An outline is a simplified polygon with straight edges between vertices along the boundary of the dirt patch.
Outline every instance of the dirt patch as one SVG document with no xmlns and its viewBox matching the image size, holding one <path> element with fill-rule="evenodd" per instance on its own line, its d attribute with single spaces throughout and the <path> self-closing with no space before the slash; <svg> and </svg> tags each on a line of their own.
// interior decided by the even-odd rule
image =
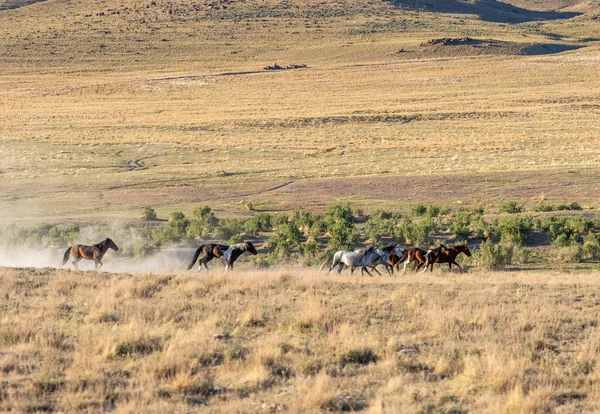
<svg viewBox="0 0 600 414">
<path fill-rule="evenodd" d="M 462 38 L 439 38 L 431 39 L 421 44 L 419 50 L 421 53 L 425 53 L 437 56 L 449 57 L 460 56 L 485 55 L 540 55 L 560 53 L 565 51 L 578 49 L 580 46 L 570 44 L 558 43 L 521 43 L 504 41 L 493 39 L 477 39 L 466 37 Z"/>
<path fill-rule="evenodd" d="M 347 199 L 382 200 L 399 201 L 403 203 L 426 202 L 424 203 L 452 204 L 462 200 L 471 203 L 480 203 L 485 204 L 510 199 L 582 200 L 600 192 L 600 172 L 591 171 L 570 173 L 546 171 L 530 172 L 442 175 L 419 177 L 395 176 L 342 178 L 298 181 L 278 190 L 271 192 L 271 197 L 284 196 L 288 198 L 318 200 L 326 204 L 334 200 Z"/>
</svg>

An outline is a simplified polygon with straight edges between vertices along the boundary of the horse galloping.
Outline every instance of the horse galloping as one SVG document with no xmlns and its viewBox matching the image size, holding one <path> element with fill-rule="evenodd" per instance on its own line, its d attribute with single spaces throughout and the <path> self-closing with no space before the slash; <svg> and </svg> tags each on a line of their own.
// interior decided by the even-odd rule
<svg viewBox="0 0 600 414">
<path fill-rule="evenodd" d="M 433 269 L 433 263 L 448 263 L 450 272 L 452 269 L 452 264 L 457 266 L 461 274 L 463 273 L 461 267 L 455 260 L 457 256 L 461 253 L 463 253 L 469 257 L 471 257 L 471 253 L 466 243 L 464 244 L 455 245 L 449 248 L 442 245 L 439 253 L 432 257 L 425 263 L 425 267 L 424 272 L 429 266 L 431 272 Z"/>
<path fill-rule="evenodd" d="M 251 242 L 245 242 L 230 246 L 222 244 L 208 244 L 199 246 L 196 251 L 191 262 L 187 268 L 188 270 L 192 268 L 201 253 L 204 255 L 198 262 L 198 270 L 201 270 L 203 264 L 208 272 L 207 263 L 214 258 L 223 258 L 226 262 L 225 273 L 229 270 L 233 270 L 233 263 L 246 251 L 254 255 L 258 253 Z"/>
<path fill-rule="evenodd" d="M 382 264 L 390 276 L 394 273 L 394 264 L 392 264 L 392 260 L 394 263 L 397 256 L 398 258 L 403 256 L 402 250 L 396 245 L 390 245 L 381 249 L 384 254 L 377 260 L 373 263 L 376 267 L 378 264 Z"/>
<path fill-rule="evenodd" d="M 94 260 L 95 268 L 96 270 L 103 265 L 101 259 L 109 248 L 118 251 L 117 245 L 109 238 L 97 244 L 91 246 L 85 245 L 75 245 L 68 248 L 65 253 L 63 258 L 62 265 L 64 266 L 70 255 L 75 259 L 72 263 L 75 269 L 79 270 L 78 266 L 78 262 L 82 259 Z"/>
<path fill-rule="evenodd" d="M 351 267 L 351 275 L 356 267 L 361 267 L 361 277 L 365 271 L 371 276 L 373 276 L 366 267 L 369 267 L 380 275 L 382 274 L 375 268 L 374 263 L 381 258 L 384 254 L 383 250 L 379 246 L 372 245 L 366 248 L 354 251 L 339 251 L 334 254 L 332 263 L 327 274 L 337 266 L 339 274 L 346 267 Z M 324 263 L 320 268 L 323 268 Z"/>
<path fill-rule="evenodd" d="M 415 247 L 406 250 L 397 263 L 398 268 L 400 263 L 404 263 L 403 271 L 406 271 L 407 266 L 412 262 L 416 262 L 413 269 L 416 273 L 422 266 L 435 259 L 440 252 L 446 248 L 442 245 L 434 249 L 426 250 Z"/>
</svg>

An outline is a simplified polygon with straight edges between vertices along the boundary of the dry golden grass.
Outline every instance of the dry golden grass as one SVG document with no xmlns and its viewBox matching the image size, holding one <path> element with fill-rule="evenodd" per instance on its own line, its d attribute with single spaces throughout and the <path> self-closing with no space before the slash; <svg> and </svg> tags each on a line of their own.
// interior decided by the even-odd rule
<svg viewBox="0 0 600 414">
<path fill-rule="evenodd" d="M 598 411 L 598 355 L 600 344 L 597 309 L 600 286 L 596 273 L 529 272 L 509 273 L 474 273 L 461 276 L 413 275 L 367 278 L 320 275 L 306 269 L 202 275 L 115 274 L 44 269 L 5 269 L 0 270 L 1 309 L 0 334 L 1 409 L 19 412 L 49 411 L 185 412 L 194 411 L 217 412 L 312 412 L 350 409 L 371 412 L 592 412 Z"/>
<path fill-rule="evenodd" d="M 597 117 L 600 86 L 596 72 L 598 59 L 599 28 L 589 19 L 525 23 L 514 25 L 481 21 L 474 15 L 414 13 L 378 1 L 367 7 L 361 2 L 298 2 L 293 9 L 284 2 L 240 2 L 223 10 L 209 10 L 205 4 L 194 12 L 191 1 L 159 2 L 147 8 L 138 2 L 109 0 L 105 2 L 49 1 L 0 13 L 3 73 L 0 77 L 1 208 L 15 212 L 7 220 L 130 219 L 139 216 L 139 206 L 153 204 L 161 213 L 205 203 L 229 215 L 242 211 L 240 201 L 251 201 L 265 210 L 290 210 L 300 205 L 318 209 L 339 198 L 375 206 L 394 201 L 403 209 L 406 197 L 428 197 L 443 201 L 499 204 L 505 191 L 517 198 L 573 199 L 594 205 L 600 154 Z M 432 37 L 465 35 L 521 43 L 558 43 L 581 48 L 553 55 L 523 56 L 496 54 L 474 56 L 458 49 L 430 50 L 419 45 Z M 412 176 L 430 178 L 433 183 L 459 178 L 454 193 L 440 191 L 430 195 L 418 187 L 389 194 L 389 187 L 400 187 Z M 359 176 L 388 177 L 392 183 L 374 192 L 353 188 Z M 274 62 L 308 64 L 308 69 L 265 73 L 261 68 Z M 469 190 L 472 184 L 483 186 L 475 194 Z M 551 175 L 550 183 L 534 184 Z M 334 194 L 317 190 L 333 187 Z M 583 187 L 572 188 L 573 179 Z"/>
</svg>

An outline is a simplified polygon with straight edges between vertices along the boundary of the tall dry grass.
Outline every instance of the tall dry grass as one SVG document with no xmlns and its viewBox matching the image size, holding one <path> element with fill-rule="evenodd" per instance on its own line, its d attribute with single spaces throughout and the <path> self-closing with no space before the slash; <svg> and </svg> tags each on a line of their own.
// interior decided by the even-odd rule
<svg viewBox="0 0 600 414">
<path fill-rule="evenodd" d="M 47 269 L 4 269 L 0 270 L 1 311 L 0 334 L 1 410 L 25 412 L 47 411 L 186 412 L 192 411 L 305 412 L 353 410 L 371 412 L 592 412 L 598 410 L 598 355 L 600 344 L 597 309 L 600 284 L 595 273 L 533 272 L 505 273 L 473 273 L 461 276 L 400 274 L 394 277 L 323 276 L 306 269 L 222 274 L 115 274 Z"/>
</svg>

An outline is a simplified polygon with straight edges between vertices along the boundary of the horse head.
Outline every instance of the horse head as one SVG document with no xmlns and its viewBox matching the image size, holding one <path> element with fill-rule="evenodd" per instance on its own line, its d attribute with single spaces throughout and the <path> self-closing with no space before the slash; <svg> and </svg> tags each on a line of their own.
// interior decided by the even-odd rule
<svg viewBox="0 0 600 414">
<path fill-rule="evenodd" d="M 118 247 L 110 238 L 107 238 L 104 243 L 110 248 L 111 248 L 116 251 L 118 251 L 119 248 Z"/>
<path fill-rule="evenodd" d="M 402 257 L 404 253 L 397 244 L 392 251 L 392 252 L 396 254 L 397 256 Z"/>
<path fill-rule="evenodd" d="M 247 251 L 254 255 L 257 255 L 258 252 L 257 251 L 251 242 L 245 242 L 245 246 Z"/>
<path fill-rule="evenodd" d="M 463 253 L 469 257 L 471 257 L 471 253 L 468 247 L 466 242 L 463 244 L 459 245 L 455 245 L 454 247 L 458 252 L 462 252 Z"/>
</svg>

